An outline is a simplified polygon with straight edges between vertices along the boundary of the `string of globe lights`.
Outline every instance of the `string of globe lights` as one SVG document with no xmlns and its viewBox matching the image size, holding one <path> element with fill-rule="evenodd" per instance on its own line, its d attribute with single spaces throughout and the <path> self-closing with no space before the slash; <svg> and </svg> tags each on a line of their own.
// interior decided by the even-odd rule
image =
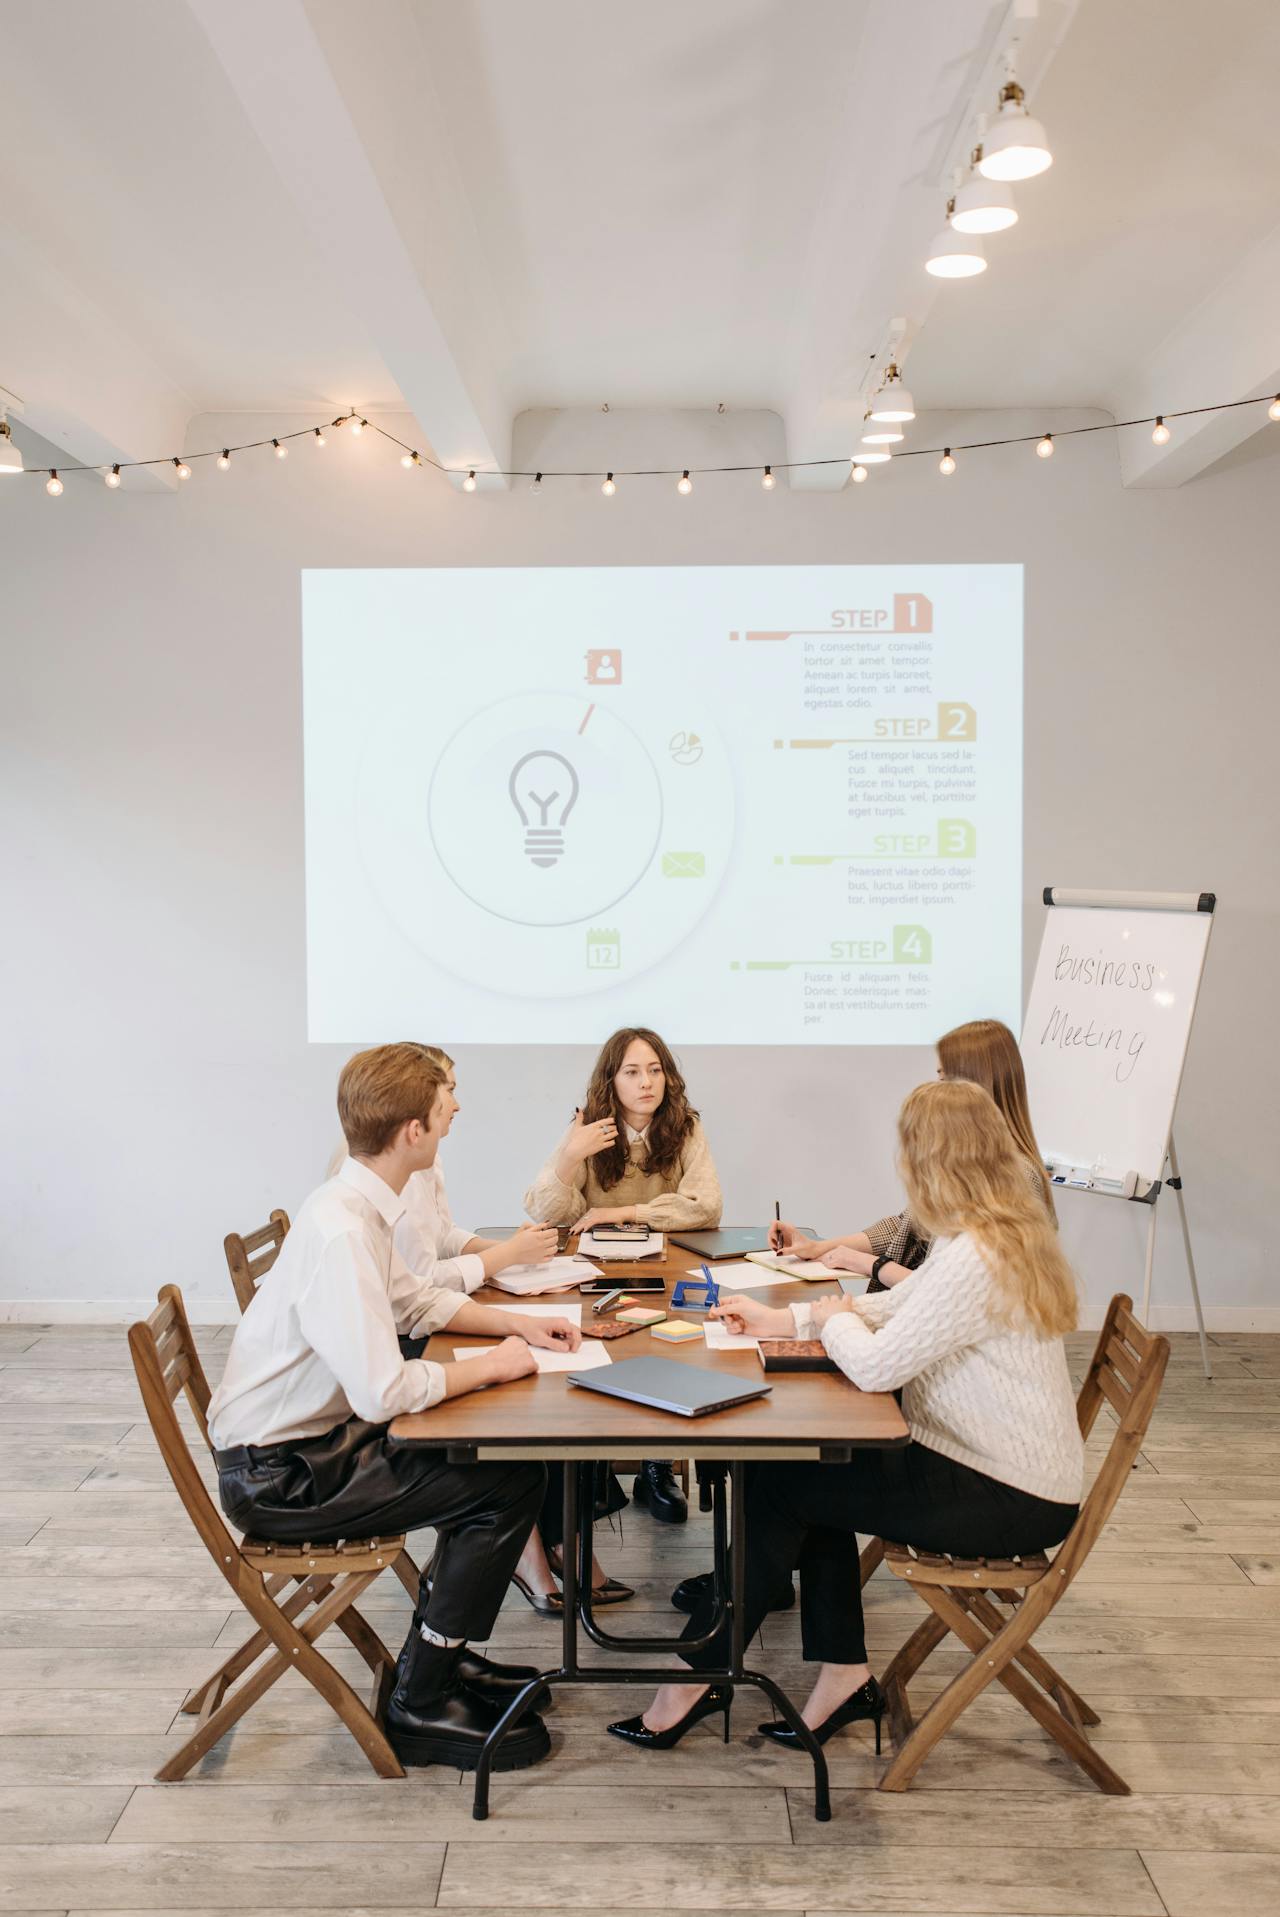
<svg viewBox="0 0 1280 1917">
<path fill-rule="evenodd" d="M 547 481 L 598 480 L 604 497 L 616 496 L 621 479 L 674 479 L 680 496 L 692 494 L 695 479 L 758 473 L 763 490 L 773 492 L 780 474 L 845 465 L 854 484 L 865 482 L 873 465 L 939 455 L 939 472 L 946 478 L 957 472 L 957 454 L 1031 444 L 1041 460 L 1051 459 L 1060 440 L 1150 426 L 1152 442 L 1161 448 L 1171 442 L 1175 422 L 1265 404 L 1270 421 L 1280 423 L 1280 394 L 1218 402 L 1129 419 L 892 452 L 889 448 L 903 437 L 901 428 L 916 417 L 913 400 L 895 365 L 889 368 L 884 383 L 869 404 L 863 443 L 855 454 L 801 460 L 623 469 L 502 469 L 451 467 L 409 445 L 384 427 L 355 410 L 321 423 L 221 447 L 99 466 L 27 467 L 6 419 L 0 414 L 0 476 L 44 477 L 46 492 L 55 499 L 64 493 L 64 480 L 82 475 L 99 476 L 110 491 L 120 490 L 127 471 L 170 466 L 181 483 L 191 478 L 195 465 L 213 460 L 216 470 L 227 473 L 235 457 L 269 448 L 276 461 L 286 461 L 294 441 L 325 449 L 331 432 L 370 433 L 401 449 L 400 465 L 408 471 L 429 468 L 461 484 L 461 491 L 475 494 L 482 478 L 527 482 L 530 492 L 540 492 Z"/>
</svg>

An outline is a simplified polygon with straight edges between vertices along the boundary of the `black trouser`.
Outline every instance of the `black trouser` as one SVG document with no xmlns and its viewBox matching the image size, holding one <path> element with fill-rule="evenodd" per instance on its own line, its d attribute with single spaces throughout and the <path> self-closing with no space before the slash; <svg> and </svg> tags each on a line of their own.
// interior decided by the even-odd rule
<svg viewBox="0 0 1280 1917">
<path fill-rule="evenodd" d="M 222 1507 L 235 1527 L 257 1537 L 284 1542 L 332 1542 L 343 1538 L 394 1534 L 429 1525 L 438 1529 L 430 1592 L 420 1591 L 419 1607 L 431 1629 L 448 1638 L 488 1639 L 493 1628 L 511 1576 L 530 1531 L 546 1486 L 544 1468 L 537 1463 L 449 1464 L 439 1452 L 389 1445 L 387 1427 L 352 1418 L 320 1437 L 268 1447 L 240 1447 L 215 1453 Z"/>
<path fill-rule="evenodd" d="M 1077 1516 L 1078 1506 L 1047 1501 L 997 1481 L 914 1442 L 898 1450 L 863 1450 L 848 1464 L 760 1463 L 752 1470 L 746 1491 L 745 1640 L 749 1642 L 768 1612 L 770 1598 L 800 1567 L 803 1657 L 808 1661 L 856 1665 L 866 1661 L 856 1532 L 958 1556 L 1011 1556 L 1032 1553 L 1062 1541 Z M 727 1624 L 704 1652 L 680 1653 L 694 1669 L 725 1667 L 730 1654 Z M 712 1617 L 709 1597 L 690 1619 L 682 1636 L 702 1636 Z"/>
</svg>

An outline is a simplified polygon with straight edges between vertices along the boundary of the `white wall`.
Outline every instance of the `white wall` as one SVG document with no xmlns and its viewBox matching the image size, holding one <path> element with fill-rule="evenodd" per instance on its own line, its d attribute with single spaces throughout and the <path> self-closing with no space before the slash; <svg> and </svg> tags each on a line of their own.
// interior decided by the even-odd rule
<svg viewBox="0 0 1280 1917">
<path fill-rule="evenodd" d="M 1276 1127 L 1276 716 L 1280 708 L 1274 581 L 1280 459 L 1264 458 L 1174 492 L 1122 490 L 1111 434 L 1064 442 L 1048 466 L 1023 448 L 967 456 L 949 481 L 919 458 L 836 495 L 763 493 L 754 477 L 701 481 L 689 500 L 664 481 L 630 482 L 608 503 L 592 481 L 465 497 L 431 474 L 403 473 L 392 450 L 370 439 L 237 459 L 225 476 L 204 464 L 176 498 L 108 493 L 96 479 L 72 479 L 56 503 L 34 482 L 0 482 L 5 964 L 2 1314 L 123 1318 L 176 1278 L 201 1319 L 231 1315 L 221 1236 L 300 1203 L 336 1139 L 332 1091 L 342 1052 L 305 1043 L 298 569 L 304 566 L 1019 561 L 1026 565 L 1026 973 L 1040 940 L 1042 883 L 1217 890 L 1221 903 L 1177 1127 L 1211 1323 L 1280 1326 L 1269 1246 Z M 923 1051 L 689 1050 L 682 1060 L 721 1165 L 729 1222 L 753 1221 L 778 1194 L 786 1211 L 828 1229 L 852 1228 L 896 1203 L 891 1124 L 900 1096 L 933 1067 Z M 456 1214 L 474 1224 L 513 1218 L 522 1184 L 582 1091 L 589 1048 L 458 1051 L 464 1109 L 446 1158 Z M 659 420 L 525 418 L 517 442 L 532 464 L 554 434 L 556 460 L 606 434 L 612 465 L 628 464 L 628 441 L 675 464 L 738 454 L 782 458 L 777 420 L 685 415 Z M 1141 1283 L 1139 1208 L 1065 1194 L 1064 1229 L 1092 1302 Z M 1156 1279 L 1168 1324 L 1188 1323 L 1175 1220 L 1164 1215 Z M 1045 420 L 947 418 L 917 427 L 916 444 L 1042 427 Z M 262 420 L 197 421 L 190 447 L 259 434 Z M 426 1004 L 415 1036 L 450 1043 Z"/>
</svg>

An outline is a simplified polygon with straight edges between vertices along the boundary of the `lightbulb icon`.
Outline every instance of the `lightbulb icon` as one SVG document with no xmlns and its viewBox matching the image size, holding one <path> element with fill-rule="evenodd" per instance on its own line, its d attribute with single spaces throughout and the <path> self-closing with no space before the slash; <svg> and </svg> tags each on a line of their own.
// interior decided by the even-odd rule
<svg viewBox="0 0 1280 1917">
<path fill-rule="evenodd" d="M 511 770 L 508 786 L 511 800 L 525 829 L 524 850 L 531 863 L 542 868 L 554 867 L 564 852 L 563 827 L 579 795 L 579 781 L 571 763 L 559 753 L 548 750 L 538 750 L 524 755 Z M 538 813 L 538 824 L 530 825 L 530 807 Z M 554 822 L 548 823 L 553 807 L 557 809 Z"/>
</svg>

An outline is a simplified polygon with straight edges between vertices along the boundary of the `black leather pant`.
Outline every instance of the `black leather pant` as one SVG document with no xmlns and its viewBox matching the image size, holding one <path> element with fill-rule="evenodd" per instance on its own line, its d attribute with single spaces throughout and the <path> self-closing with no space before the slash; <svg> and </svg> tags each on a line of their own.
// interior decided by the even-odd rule
<svg viewBox="0 0 1280 1917">
<path fill-rule="evenodd" d="M 866 1662 L 857 1533 L 956 1556 L 1003 1556 L 1028 1554 L 1062 1541 L 1076 1518 L 1078 1507 L 1048 1501 L 998 1481 L 913 1442 L 902 1449 L 860 1451 L 850 1463 L 757 1463 L 746 1484 L 745 1641 L 749 1642 L 767 1614 L 772 1596 L 800 1569 L 802 1643 L 804 1660 L 855 1665 Z M 680 1654 L 693 1668 L 721 1668 L 728 1662 L 729 1634 L 727 1627 L 705 1652 Z M 689 1618 L 683 1637 L 702 1636 L 710 1620 L 709 1599 Z"/>
<path fill-rule="evenodd" d="M 540 1463 L 448 1463 L 439 1451 L 389 1445 L 386 1427 L 353 1418 L 319 1437 L 267 1447 L 245 1446 L 215 1453 L 222 1506 L 232 1524 L 252 1536 L 294 1544 L 393 1534 L 433 1525 L 438 1531 L 430 1594 L 421 1592 L 419 1602 L 430 1628 L 448 1638 L 488 1639 L 545 1492 L 546 1472 Z"/>
</svg>

